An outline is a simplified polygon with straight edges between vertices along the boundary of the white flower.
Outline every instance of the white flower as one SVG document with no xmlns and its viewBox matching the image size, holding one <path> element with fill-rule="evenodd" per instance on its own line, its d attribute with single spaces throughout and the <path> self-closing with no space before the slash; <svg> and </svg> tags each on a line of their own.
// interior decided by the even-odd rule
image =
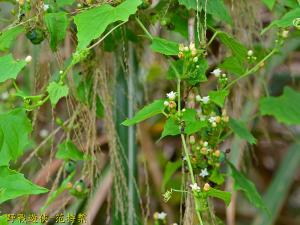
<svg viewBox="0 0 300 225">
<path fill-rule="evenodd" d="M 159 214 L 158 212 L 157 219 L 164 220 L 166 218 L 167 214 L 164 212 L 160 212 Z"/>
<path fill-rule="evenodd" d="M 247 55 L 249 56 L 253 56 L 253 50 L 248 50 Z"/>
<path fill-rule="evenodd" d="M 39 135 L 41 138 L 45 138 L 47 135 L 48 137 L 49 131 L 45 129 L 41 129 L 43 130 L 40 130 Z"/>
<path fill-rule="evenodd" d="M 60 69 L 59 74 L 63 74 L 63 70 L 61 70 Z"/>
<path fill-rule="evenodd" d="M 43 4 L 43 10 L 46 11 L 49 9 L 49 5 L 47 4 Z"/>
<path fill-rule="evenodd" d="M 204 147 L 207 147 L 208 146 L 208 142 L 206 140 L 203 144 Z"/>
<path fill-rule="evenodd" d="M 167 106 L 165 107 L 169 106 L 169 102 L 168 101 L 164 101 L 164 106 Z"/>
<path fill-rule="evenodd" d="M 176 94 L 177 93 L 172 91 L 169 93 L 167 93 L 167 98 L 168 96 L 169 100 L 175 100 Z"/>
<path fill-rule="evenodd" d="M 207 104 L 209 102 L 210 98 L 209 96 L 206 96 L 202 98 L 201 101 L 205 104 Z"/>
<path fill-rule="evenodd" d="M 190 184 L 191 189 L 194 191 L 199 191 L 202 189 L 196 184 L 198 183 L 193 183 L 195 184 Z"/>
<path fill-rule="evenodd" d="M 208 120 L 210 123 L 214 123 L 216 121 L 216 117 L 213 116 L 208 119 Z"/>
<path fill-rule="evenodd" d="M 184 108 L 183 107 L 182 112 L 186 112 L 186 109 Z"/>
<path fill-rule="evenodd" d="M 200 102 L 202 99 L 200 95 L 196 95 L 195 99 L 196 99 L 197 102 Z"/>
<path fill-rule="evenodd" d="M 197 62 L 198 61 L 198 57 L 194 57 L 193 60 L 193 62 Z"/>
<path fill-rule="evenodd" d="M 224 72 L 222 75 L 223 78 L 226 78 L 226 74 Z"/>
<path fill-rule="evenodd" d="M 26 55 L 25 61 L 28 63 L 32 61 L 32 56 L 28 55 L 27 57 Z"/>
<path fill-rule="evenodd" d="M 9 95 L 10 94 L 6 91 L 5 93 L 4 91 L 1 95 L 1 99 L 4 100 L 8 99 Z"/>
<path fill-rule="evenodd" d="M 218 68 L 216 69 L 211 72 L 215 77 L 219 77 L 220 76 L 222 71 Z"/>
<path fill-rule="evenodd" d="M 207 172 L 207 168 L 203 169 L 201 169 L 201 173 L 199 175 L 204 178 L 205 177 L 209 175 L 208 170 Z"/>
</svg>

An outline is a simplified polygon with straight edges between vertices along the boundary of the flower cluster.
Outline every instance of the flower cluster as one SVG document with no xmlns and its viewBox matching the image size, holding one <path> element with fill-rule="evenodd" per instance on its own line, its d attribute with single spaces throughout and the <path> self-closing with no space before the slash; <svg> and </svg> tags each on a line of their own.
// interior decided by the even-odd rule
<svg viewBox="0 0 300 225">
<path fill-rule="evenodd" d="M 198 52 L 196 48 L 194 43 L 192 42 L 188 45 L 190 46 L 185 46 L 184 44 L 180 44 L 179 47 L 179 51 L 178 56 L 180 59 L 187 58 L 192 58 L 192 61 L 196 62 L 198 61 L 198 57 L 197 56 Z"/>
<path fill-rule="evenodd" d="M 253 50 L 248 50 L 247 55 L 247 59 L 250 61 L 256 61 L 257 59 L 256 55 L 255 57 L 254 54 Z"/>
<path fill-rule="evenodd" d="M 228 78 L 226 73 L 222 72 L 222 70 L 218 68 L 214 69 L 211 73 L 213 75 L 217 78 L 219 83 L 221 84 L 221 88 L 226 86 L 228 82 Z"/>
<path fill-rule="evenodd" d="M 176 92 L 170 91 L 172 92 L 170 92 L 166 94 L 167 98 L 168 99 L 164 101 L 164 105 L 168 110 L 169 112 L 174 113 L 176 112 L 176 107 L 177 105 L 175 99 L 176 101 Z"/>
</svg>

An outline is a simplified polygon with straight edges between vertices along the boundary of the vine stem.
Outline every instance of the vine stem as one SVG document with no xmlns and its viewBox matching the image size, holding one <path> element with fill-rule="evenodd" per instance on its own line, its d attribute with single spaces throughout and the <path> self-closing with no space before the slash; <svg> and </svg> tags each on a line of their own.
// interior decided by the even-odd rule
<svg viewBox="0 0 300 225">
<path fill-rule="evenodd" d="M 196 183 L 192 167 L 190 159 L 188 150 L 187 149 L 185 138 L 184 134 L 181 134 L 181 139 L 185 154 L 187 163 L 188 165 L 189 172 L 191 177 L 191 180 L 193 184 Z M 200 225 L 203 225 L 203 222 L 199 211 L 196 208 L 196 213 L 199 221 L 200 223 Z M 193 194 L 195 205 L 196 207 L 197 201 L 197 200 L 195 196 Z"/>
<path fill-rule="evenodd" d="M 237 82 L 242 79 L 248 76 L 257 71 L 262 63 L 263 63 L 268 59 L 275 53 L 277 52 L 277 48 L 274 48 L 272 51 L 259 62 L 253 67 L 249 70 L 247 71 L 239 77 L 235 79 L 230 83 L 229 83 L 225 89 L 227 89 L 227 90 L 231 87 Z"/>
<path fill-rule="evenodd" d="M 145 33 L 150 40 L 153 40 L 153 38 L 151 34 L 150 33 L 143 24 L 138 17 L 135 17 L 135 19 L 139 25 Z"/>
<path fill-rule="evenodd" d="M 186 143 L 184 134 L 181 134 L 181 138 L 182 144 L 184 151 L 186 159 L 188 165 L 188 169 L 190 174 L 191 180 L 193 184 L 196 183 L 196 182 L 193 171 L 190 159 L 189 154 Z M 180 92 L 181 86 L 180 88 L 181 81 L 178 73 L 177 76 L 177 86 L 178 104 L 178 114 L 181 119 L 181 96 Z M 200 223 L 200 225 L 203 225 L 202 219 L 200 213 L 197 209 L 195 210 L 199 221 Z M 193 194 L 195 205 L 196 208 L 197 200 L 196 198 Z"/>
</svg>

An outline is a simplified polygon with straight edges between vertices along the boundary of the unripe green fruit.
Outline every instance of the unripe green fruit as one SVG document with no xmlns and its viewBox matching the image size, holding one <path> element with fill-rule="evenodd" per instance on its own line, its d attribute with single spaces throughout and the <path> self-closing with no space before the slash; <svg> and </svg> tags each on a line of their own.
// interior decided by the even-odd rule
<svg viewBox="0 0 300 225">
<path fill-rule="evenodd" d="M 69 174 L 73 172 L 76 168 L 76 166 L 75 162 L 71 161 L 67 161 L 69 162 L 66 162 L 64 167 L 66 172 Z"/>
<path fill-rule="evenodd" d="M 30 40 L 32 44 L 37 45 L 39 44 L 44 40 L 45 36 L 44 32 L 40 29 L 39 28 L 35 28 L 31 30 L 26 33 L 26 37 Z"/>
<path fill-rule="evenodd" d="M 62 126 L 63 124 L 63 122 L 61 118 L 57 117 L 56 120 L 55 120 L 57 125 Z"/>
<path fill-rule="evenodd" d="M 84 192 L 86 190 L 86 186 L 85 182 L 81 179 L 75 183 L 74 186 L 75 190 L 80 193 Z"/>
<path fill-rule="evenodd" d="M 143 0 L 142 4 L 138 7 L 141 9 L 146 9 L 150 7 L 151 5 L 151 0 Z"/>
</svg>

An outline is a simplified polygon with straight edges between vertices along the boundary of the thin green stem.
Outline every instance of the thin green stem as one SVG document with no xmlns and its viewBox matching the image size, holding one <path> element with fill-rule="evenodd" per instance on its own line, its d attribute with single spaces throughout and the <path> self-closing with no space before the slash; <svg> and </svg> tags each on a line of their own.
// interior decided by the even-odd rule
<svg viewBox="0 0 300 225">
<path fill-rule="evenodd" d="M 181 134 L 181 139 L 185 154 L 186 159 L 188 166 L 189 171 L 191 179 L 191 180 L 193 184 L 196 183 L 196 182 L 193 171 L 190 159 L 188 150 L 187 149 L 185 138 L 183 134 Z M 196 212 L 198 219 L 200 223 L 200 225 L 203 225 L 202 219 L 199 211 L 197 209 Z M 197 204 L 197 200 L 195 196 L 193 194 L 195 205 Z"/>
<path fill-rule="evenodd" d="M 264 62 L 270 58 L 273 54 L 277 52 L 277 48 L 275 48 L 266 56 L 252 68 L 251 69 L 247 71 L 239 77 L 237 78 L 227 85 L 225 89 L 227 89 L 227 90 L 231 88 L 235 83 L 244 78 L 252 74 L 257 71 Z"/>
<path fill-rule="evenodd" d="M 220 32 L 218 31 L 217 30 L 207 44 L 207 47 L 210 45 Z"/>
<path fill-rule="evenodd" d="M 138 17 L 135 17 L 135 19 L 139 25 L 151 41 L 152 39 L 153 41 L 153 38 L 151 34 L 150 33 L 143 24 Z"/>
<path fill-rule="evenodd" d="M 178 76 L 177 84 L 177 88 L 178 102 L 178 113 L 180 117 L 181 115 L 181 102 L 180 89 L 181 81 L 179 77 Z"/>
</svg>

